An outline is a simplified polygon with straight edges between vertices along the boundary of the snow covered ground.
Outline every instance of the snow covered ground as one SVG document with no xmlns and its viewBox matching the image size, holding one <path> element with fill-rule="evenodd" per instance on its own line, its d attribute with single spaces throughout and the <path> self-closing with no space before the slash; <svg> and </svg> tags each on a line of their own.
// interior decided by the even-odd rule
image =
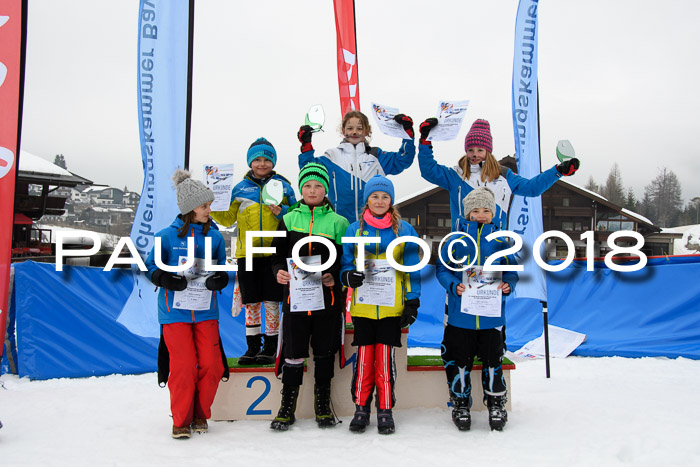
<svg viewBox="0 0 700 467">
<path fill-rule="evenodd" d="M 348 432 L 348 419 L 333 429 L 319 430 L 311 419 L 298 421 L 288 433 L 271 432 L 268 421 L 211 422 L 209 433 L 186 440 L 171 440 L 168 391 L 157 386 L 155 374 L 33 381 L 6 374 L 0 377 L 0 418 L 5 426 L 0 431 L 0 466 L 24 466 L 165 465 L 169 466 L 262 465 L 294 466 L 330 464 L 334 466 L 400 465 L 405 466 L 444 465 L 537 466 L 700 465 L 700 403 L 694 393 L 700 385 L 700 362 L 686 359 L 644 358 L 639 359 L 570 357 L 551 361 L 552 379 L 545 379 L 544 360 L 517 361 L 518 368 L 512 373 L 513 406 L 506 429 L 501 433 L 489 431 L 486 411 L 475 412 L 471 432 L 460 432 L 452 425 L 448 409 L 396 410 L 397 433 L 389 436 L 377 435 L 374 415 L 370 429 L 362 435 Z"/>
</svg>

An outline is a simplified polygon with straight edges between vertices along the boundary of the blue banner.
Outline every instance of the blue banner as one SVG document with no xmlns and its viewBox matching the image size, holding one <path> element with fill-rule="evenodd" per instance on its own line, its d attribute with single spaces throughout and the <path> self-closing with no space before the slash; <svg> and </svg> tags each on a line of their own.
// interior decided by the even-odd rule
<svg viewBox="0 0 700 467">
<path fill-rule="evenodd" d="M 170 177 L 178 167 L 184 167 L 186 132 L 189 42 L 190 0 L 141 0 L 139 10 L 138 55 L 137 59 L 138 75 L 137 81 L 141 154 L 144 171 L 144 180 L 140 202 L 135 217 L 130 237 L 144 260 L 153 247 L 154 235 L 173 221 L 178 212 L 174 188 Z M 117 321 L 136 334 L 145 337 L 159 337 L 159 327 L 157 321 L 157 296 L 153 286 L 144 275 L 134 268 L 134 288 Z"/>
<path fill-rule="evenodd" d="M 538 6 L 538 0 L 520 0 L 516 20 L 512 88 L 512 102 L 514 133 L 518 174 L 526 178 L 531 178 L 541 173 L 538 125 L 538 97 L 537 80 Z M 513 298 L 531 298 L 546 301 L 546 288 L 545 273 L 535 262 L 532 252 L 532 247 L 535 241 L 543 232 L 541 197 L 530 197 L 514 196 L 509 213 L 509 229 L 520 235 L 523 240 L 523 254 L 518 254 L 518 262 L 524 266 L 524 271 L 520 273 L 520 278 Z"/>
</svg>

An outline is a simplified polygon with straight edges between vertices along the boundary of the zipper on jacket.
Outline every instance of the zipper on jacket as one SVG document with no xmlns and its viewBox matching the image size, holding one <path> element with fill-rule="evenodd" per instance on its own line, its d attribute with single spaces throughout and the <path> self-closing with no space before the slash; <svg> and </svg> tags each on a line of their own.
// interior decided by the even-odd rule
<svg viewBox="0 0 700 467">
<path fill-rule="evenodd" d="M 259 186 L 259 230 L 261 231 L 265 229 L 263 229 L 262 220 L 262 211 L 263 207 L 262 192 L 262 186 Z M 262 248 L 263 246 L 263 237 L 259 237 L 260 245 Z"/>
<path fill-rule="evenodd" d="M 338 212 L 337 211 L 337 207 L 338 203 L 337 204 L 338 199 L 338 195 L 336 183 L 336 175 L 334 170 L 332 173 L 333 182 L 334 198 L 334 211 Z"/>
<path fill-rule="evenodd" d="M 315 206 L 311 208 L 311 219 L 309 229 L 309 236 L 312 236 L 314 218 Z M 308 255 L 311 256 L 312 250 L 311 242 L 309 242 L 308 245 Z M 309 309 L 307 312 L 307 316 L 311 316 L 311 312 Z"/>
<path fill-rule="evenodd" d="M 169 313 L 171 312 L 168 301 L 168 291 L 165 287 L 164 289 L 165 295 L 166 307 Z"/>
<path fill-rule="evenodd" d="M 461 188 L 461 183 L 458 188 L 458 207 L 459 217 L 462 217 L 462 207 Z"/>
</svg>

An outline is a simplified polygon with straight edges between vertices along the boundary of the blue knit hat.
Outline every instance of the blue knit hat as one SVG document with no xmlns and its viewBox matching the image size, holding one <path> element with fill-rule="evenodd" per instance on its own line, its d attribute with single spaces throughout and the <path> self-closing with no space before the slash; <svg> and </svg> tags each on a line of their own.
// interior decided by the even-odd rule
<svg viewBox="0 0 700 467">
<path fill-rule="evenodd" d="M 383 176 L 379 175 L 374 175 L 366 184 L 364 188 L 364 204 L 366 204 L 369 197 L 372 193 L 377 191 L 381 191 L 385 192 L 389 194 L 393 203 L 395 198 L 394 191 L 394 187 L 392 182 L 387 178 Z"/>
<path fill-rule="evenodd" d="M 261 137 L 251 144 L 247 153 L 247 163 L 250 168 L 253 160 L 259 157 L 265 157 L 273 163 L 273 168 L 276 164 L 277 156 L 276 151 L 270 142 L 266 139 Z"/>
</svg>

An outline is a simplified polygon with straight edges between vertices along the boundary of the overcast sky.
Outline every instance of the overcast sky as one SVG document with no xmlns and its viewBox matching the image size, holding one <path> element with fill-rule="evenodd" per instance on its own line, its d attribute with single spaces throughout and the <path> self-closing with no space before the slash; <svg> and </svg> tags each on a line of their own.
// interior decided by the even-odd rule
<svg viewBox="0 0 700 467">
<path fill-rule="evenodd" d="M 689 0 L 650 1 L 644 0 L 544 0 L 540 1 L 539 73 L 542 168 L 555 164 L 557 140 L 569 139 L 584 165 L 571 180 L 583 187 L 591 176 L 603 183 L 613 163 L 618 163 L 623 180 L 640 198 L 644 188 L 664 165 L 674 171 L 681 181 L 684 201 L 700 195 L 700 94 L 697 89 L 700 67 L 700 2 Z M 278 150 L 278 171 L 295 182 L 298 173 L 296 133 L 310 104 L 322 104 L 327 112 L 326 131 L 313 136 L 317 151 L 335 146 L 342 139 L 336 129 L 340 122 L 332 0 L 263 0 L 253 1 L 196 0 L 193 111 L 190 169 L 199 173 L 204 162 L 234 162 L 237 177 L 244 175 L 246 148 L 259 136 L 267 137 Z M 29 0 L 28 33 L 22 148 L 50 161 L 61 152 L 70 170 L 95 182 L 140 191 L 143 178 L 138 134 L 137 69 L 138 0 Z M 514 153 L 511 101 L 513 34 L 517 0 L 378 1 L 356 0 L 356 15 L 361 108 L 367 112 L 372 101 L 395 107 L 412 116 L 416 124 L 436 114 L 439 99 L 472 100 L 458 141 L 434 143 L 438 162 L 452 166 L 462 154 L 464 136 L 474 118 L 490 120 L 496 158 Z M 430 185 L 420 177 L 417 162 L 395 182 L 398 198 Z M 387 150 L 397 150 L 401 141 L 375 132 L 372 144 Z"/>
</svg>

